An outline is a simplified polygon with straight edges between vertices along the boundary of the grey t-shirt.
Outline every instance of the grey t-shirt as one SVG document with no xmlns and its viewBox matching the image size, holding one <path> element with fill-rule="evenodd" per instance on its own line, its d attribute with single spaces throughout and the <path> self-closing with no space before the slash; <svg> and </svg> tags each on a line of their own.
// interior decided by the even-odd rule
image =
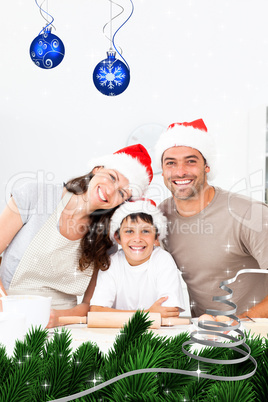
<svg viewBox="0 0 268 402">
<path fill-rule="evenodd" d="M 56 185 L 40 183 L 39 185 L 36 181 L 29 181 L 13 188 L 12 191 L 12 195 L 19 210 L 22 219 L 23 225 L 21 229 L 15 236 L 4 252 L 0 268 L 0 277 L 5 288 L 8 289 L 17 267 L 28 246 L 36 234 L 54 211 L 61 199 L 63 190 L 63 185 Z"/>
<path fill-rule="evenodd" d="M 215 187 L 215 195 L 211 203 L 199 213 L 190 217 L 183 217 L 178 214 L 172 197 L 161 203 L 160 208 L 168 218 L 168 235 L 164 243 L 166 250 L 171 253 L 181 271 L 189 292 L 192 316 L 199 316 L 204 313 L 207 308 L 213 308 L 219 310 L 227 310 L 231 308 L 224 304 L 212 301 L 213 296 L 225 296 L 229 294 L 219 288 L 220 282 L 234 277 L 239 270 L 249 268 L 268 269 L 268 205 L 223 190 Z M 234 291 L 231 301 L 237 304 L 237 315 L 261 301 L 268 293 L 268 274 L 248 274 L 239 275 L 235 282 L 228 286 Z"/>
</svg>

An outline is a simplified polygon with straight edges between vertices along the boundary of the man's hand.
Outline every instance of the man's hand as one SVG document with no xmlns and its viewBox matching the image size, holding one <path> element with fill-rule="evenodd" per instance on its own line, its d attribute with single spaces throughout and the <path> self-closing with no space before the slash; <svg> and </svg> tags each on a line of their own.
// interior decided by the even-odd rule
<svg viewBox="0 0 268 402">
<path fill-rule="evenodd" d="M 162 306 L 162 302 L 163 304 L 168 298 L 168 296 L 164 297 L 162 297 L 155 302 L 148 310 L 149 312 L 156 313 L 160 313 L 162 318 L 177 317 L 179 316 L 179 308 L 177 307 L 166 307 Z"/>
</svg>

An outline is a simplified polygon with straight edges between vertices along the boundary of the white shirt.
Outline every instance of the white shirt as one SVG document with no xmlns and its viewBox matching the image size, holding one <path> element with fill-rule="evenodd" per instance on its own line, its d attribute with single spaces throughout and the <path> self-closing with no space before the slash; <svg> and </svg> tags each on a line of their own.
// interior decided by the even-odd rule
<svg viewBox="0 0 268 402">
<path fill-rule="evenodd" d="M 123 250 L 120 250 L 111 257 L 111 264 L 108 270 L 104 271 L 99 271 L 95 290 L 92 298 L 90 304 L 99 306 L 125 310 L 149 309 L 160 297 L 168 296 L 168 299 L 161 305 L 167 307 L 179 307 L 180 311 L 184 311 L 184 305 L 182 289 L 177 267 L 171 255 L 159 247 L 156 247 L 153 251 L 149 260 L 142 264 L 137 266 L 132 266 L 127 262 Z"/>
</svg>

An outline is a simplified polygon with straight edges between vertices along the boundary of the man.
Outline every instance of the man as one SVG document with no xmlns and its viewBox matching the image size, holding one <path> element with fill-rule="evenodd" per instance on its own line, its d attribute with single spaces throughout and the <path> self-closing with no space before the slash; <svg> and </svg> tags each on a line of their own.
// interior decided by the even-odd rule
<svg viewBox="0 0 268 402">
<path fill-rule="evenodd" d="M 268 268 L 268 249 L 267 245 L 268 231 L 268 206 L 260 202 L 212 186 L 208 183 L 215 171 L 215 149 L 213 141 L 202 119 L 189 123 L 175 123 L 169 126 L 168 130 L 161 135 L 155 147 L 157 161 L 162 164 L 164 183 L 173 195 L 161 203 L 160 208 L 167 217 L 169 222 L 168 235 L 164 244 L 166 249 L 171 253 L 181 271 L 189 292 L 192 316 L 199 316 L 204 313 L 206 309 L 227 310 L 232 308 L 221 302 L 212 301 L 213 296 L 230 296 L 227 292 L 219 288 L 221 282 L 234 277 L 240 269 L 256 269 L 255 273 L 248 273 L 239 275 L 235 282 L 228 286 L 233 292 L 230 301 L 236 304 L 238 317 L 268 317 L 268 275 L 257 270 Z"/>
</svg>

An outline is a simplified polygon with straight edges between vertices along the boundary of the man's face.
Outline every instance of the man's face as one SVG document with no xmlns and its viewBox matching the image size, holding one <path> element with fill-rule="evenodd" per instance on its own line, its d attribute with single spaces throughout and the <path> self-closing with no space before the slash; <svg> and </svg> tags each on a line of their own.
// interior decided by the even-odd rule
<svg viewBox="0 0 268 402">
<path fill-rule="evenodd" d="M 210 168 L 206 165 L 203 157 L 199 151 L 193 148 L 182 146 L 177 146 L 167 149 L 164 153 L 162 159 L 162 165 L 164 182 L 166 186 L 171 192 L 174 197 L 179 200 L 187 200 L 193 198 L 197 198 L 207 182 L 206 173 L 210 172 Z"/>
</svg>

